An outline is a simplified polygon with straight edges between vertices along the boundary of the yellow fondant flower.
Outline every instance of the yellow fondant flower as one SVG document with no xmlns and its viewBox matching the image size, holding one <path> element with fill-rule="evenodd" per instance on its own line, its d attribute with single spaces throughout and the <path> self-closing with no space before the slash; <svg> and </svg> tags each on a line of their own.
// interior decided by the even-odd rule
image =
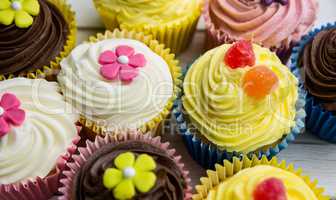
<svg viewBox="0 0 336 200">
<path fill-rule="evenodd" d="M 156 164 L 153 158 L 146 154 L 142 154 L 135 159 L 135 155 L 131 152 L 127 152 L 119 155 L 114 161 L 116 168 L 110 168 L 105 171 L 103 177 L 103 183 L 106 188 L 113 191 L 114 197 L 119 200 L 132 199 L 136 195 L 136 191 L 143 193 L 149 192 L 154 186 L 156 181 L 156 175 L 152 171 L 156 169 Z"/>
<path fill-rule="evenodd" d="M 15 21 L 16 26 L 20 28 L 27 28 L 32 25 L 33 21 L 33 17 L 31 16 L 36 16 L 39 14 L 40 10 L 40 6 L 38 0 L 0 0 L 0 24 L 6 25 L 6 26 L 10 25 Z"/>
</svg>

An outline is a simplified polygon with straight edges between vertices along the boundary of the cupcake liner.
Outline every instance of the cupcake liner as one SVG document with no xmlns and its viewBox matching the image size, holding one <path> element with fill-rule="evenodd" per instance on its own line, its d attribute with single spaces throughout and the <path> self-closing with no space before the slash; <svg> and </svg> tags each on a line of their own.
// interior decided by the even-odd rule
<svg viewBox="0 0 336 200">
<path fill-rule="evenodd" d="M 323 139 L 330 142 L 336 142 L 336 117 L 334 113 L 326 110 L 323 108 L 320 101 L 312 95 L 308 94 L 306 101 L 306 107 L 305 107 L 307 114 L 306 122 L 306 126 L 307 130 L 309 130 L 314 134 Z M 304 48 L 306 44 L 314 38 L 316 34 L 323 30 L 334 28 L 336 28 L 336 23 L 329 23 L 313 30 L 302 38 L 300 42 L 294 47 L 291 57 L 291 63 L 292 63 L 290 67 L 293 73 L 300 75 L 300 69 L 298 65 L 298 61 L 301 52 Z M 302 85 L 303 83 L 302 79 L 301 81 Z"/>
<path fill-rule="evenodd" d="M 129 30 L 133 30 L 137 32 L 142 32 L 147 35 L 151 34 L 157 40 L 161 43 L 165 44 L 166 47 L 171 49 L 172 52 L 177 54 L 186 49 L 192 38 L 194 31 L 195 33 L 197 23 L 201 13 L 201 6 L 197 9 L 190 11 L 190 15 L 178 21 L 173 22 L 164 24 L 154 25 L 145 24 L 138 25 L 134 24 L 130 25 L 120 24 L 115 17 L 117 16 L 104 7 L 104 2 L 101 0 L 94 0 L 95 5 L 107 29 L 112 30 L 119 28 Z"/>
<path fill-rule="evenodd" d="M 257 156 L 253 156 L 251 159 L 247 157 L 243 157 L 242 159 L 234 158 L 232 163 L 226 160 L 224 161 L 222 165 L 216 163 L 215 171 L 209 170 L 207 172 L 207 177 L 201 178 L 201 184 L 196 186 L 196 194 L 193 195 L 192 200 L 199 200 L 206 199 L 209 192 L 210 191 L 218 186 L 220 183 L 233 176 L 242 170 L 254 167 L 258 165 L 267 165 L 279 168 L 295 174 L 304 180 L 304 181 L 314 193 L 318 200 L 329 200 L 330 197 L 323 195 L 324 189 L 317 186 L 317 180 L 312 181 L 309 176 L 302 175 L 302 169 L 300 168 L 296 170 L 293 164 L 287 164 L 286 161 L 280 161 L 275 157 L 270 160 L 268 160 L 264 155 L 260 160 Z"/>
<path fill-rule="evenodd" d="M 62 171 L 66 168 L 66 163 L 71 157 L 71 155 L 75 153 L 77 149 L 77 145 L 80 140 L 80 136 L 74 138 L 71 146 L 67 148 L 67 152 L 59 157 L 56 162 L 56 166 L 54 171 L 49 175 L 43 178 L 41 177 L 37 177 L 33 179 L 27 180 L 12 184 L 0 184 L 0 199 L 3 200 L 46 200 L 51 198 L 57 192 L 59 185 L 59 180 L 61 176 Z"/>
<path fill-rule="evenodd" d="M 205 142 L 191 130 L 187 120 L 188 116 L 183 110 L 182 99 L 181 101 L 182 94 L 175 102 L 173 108 L 173 113 L 175 116 L 177 122 L 177 126 L 182 137 L 187 147 L 188 151 L 195 161 L 203 167 L 209 169 L 213 169 L 216 163 L 221 163 L 224 159 L 232 161 L 234 157 L 242 157 L 245 153 L 237 152 L 230 152 L 223 149 L 218 148 L 215 144 L 210 144 L 207 142 Z M 264 156 L 271 158 L 277 155 L 281 151 L 287 147 L 289 143 L 294 141 L 299 134 L 301 134 L 305 125 L 304 122 L 306 115 L 305 108 L 304 110 L 307 93 L 303 90 L 303 86 L 299 83 L 298 92 L 298 99 L 296 103 L 296 107 L 295 126 L 292 127 L 289 133 L 280 140 L 269 147 L 260 149 L 246 154 L 248 157 L 252 157 L 254 155 L 260 158 Z"/>
<path fill-rule="evenodd" d="M 226 43 L 232 43 L 237 41 L 237 40 L 233 38 L 228 34 L 224 32 L 217 29 L 216 28 L 214 24 L 212 23 L 209 11 L 209 0 L 206 0 L 205 5 L 202 12 L 205 22 L 206 28 L 206 37 L 205 48 L 208 50 Z M 278 47 L 274 47 L 270 48 L 273 52 L 275 52 L 282 62 L 285 64 L 289 61 L 289 58 L 291 54 L 291 50 L 295 43 L 294 41 L 291 41 L 289 45 L 282 45 Z"/>
<path fill-rule="evenodd" d="M 174 54 L 170 54 L 169 49 L 165 49 L 164 46 L 157 41 L 152 39 L 152 36 L 144 34 L 140 32 L 138 33 L 133 31 L 121 30 L 116 29 L 113 32 L 107 31 L 103 34 L 98 34 L 89 38 L 89 41 L 94 43 L 102 40 L 116 38 L 127 38 L 137 40 L 142 42 L 147 45 L 150 49 L 163 58 L 167 63 L 173 79 L 174 87 L 172 97 L 168 101 L 164 109 L 155 117 L 146 123 L 142 125 L 139 129 L 140 132 L 145 133 L 150 131 L 155 135 L 159 134 L 159 129 L 160 125 L 169 114 L 172 108 L 174 102 L 181 90 L 179 86 L 180 86 L 181 82 L 180 78 L 181 76 L 181 68 L 178 64 L 178 62 L 175 58 Z M 94 121 L 83 116 L 82 115 L 79 122 L 89 129 L 93 134 L 104 135 L 108 131 L 106 127 Z"/>
<path fill-rule="evenodd" d="M 185 196 L 185 200 L 191 199 L 192 186 L 190 186 L 191 180 L 189 177 L 189 171 L 184 170 L 184 165 L 181 161 L 181 156 L 175 155 L 176 149 L 169 149 L 169 143 L 162 143 L 160 137 L 153 138 L 150 133 L 145 134 L 133 132 L 122 132 L 124 133 L 113 134 L 109 134 L 103 137 L 97 136 L 94 142 L 88 141 L 86 143 L 86 147 L 78 148 L 78 153 L 73 155 L 71 160 L 66 164 L 68 169 L 63 172 L 64 177 L 60 181 L 62 185 L 59 189 L 59 191 L 62 195 L 57 200 L 70 200 L 72 193 L 72 182 L 77 172 L 90 156 L 92 155 L 103 146 L 109 144 L 113 142 L 136 141 L 140 141 L 157 147 L 164 150 L 174 161 L 180 169 L 184 178 L 186 186 L 184 192 Z"/>
<path fill-rule="evenodd" d="M 76 39 L 77 29 L 76 24 L 75 13 L 67 2 L 67 0 L 46 0 L 56 6 L 63 15 L 68 25 L 69 31 L 63 50 L 54 60 L 51 60 L 49 65 L 41 67 L 38 69 L 26 71 L 21 73 L 17 75 L 12 74 L 6 75 L 0 75 L 0 81 L 8 79 L 11 79 L 15 77 L 24 77 L 33 79 L 42 78 L 46 79 L 50 81 L 56 81 L 56 76 L 60 70 L 60 61 L 69 54 L 76 44 Z"/>
</svg>

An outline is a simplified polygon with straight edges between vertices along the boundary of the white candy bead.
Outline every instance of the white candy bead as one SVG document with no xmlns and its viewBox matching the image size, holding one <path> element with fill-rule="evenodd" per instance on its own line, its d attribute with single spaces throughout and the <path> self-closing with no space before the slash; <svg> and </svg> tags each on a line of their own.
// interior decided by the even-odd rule
<svg viewBox="0 0 336 200">
<path fill-rule="evenodd" d="M 2 116 L 3 115 L 5 110 L 0 106 L 0 116 Z"/>
<path fill-rule="evenodd" d="M 20 2 L 18 1 L 14 1 L 14 3 L 13 1 L 11 5 L 12 9 L 13 9 L 17 11 L 21 10 L 22 8 L 22 6 Z"/>
<path fill-rule="evenodd" d="M 126 56 L 122 55 L 123 56 L 119 56 L 117 60 L 118 60 L 119 63 L 124 64 L 128 64 L 129 60 L 130 59 Z"/>
<path fill-rule="evenodd" d="M 135 169 L 131 167 L 128 167 L 124 169 L 123 172 L 123 176 L 126 178 L 131 178 L 135 176 L 136 174 Z"/>
</svg>

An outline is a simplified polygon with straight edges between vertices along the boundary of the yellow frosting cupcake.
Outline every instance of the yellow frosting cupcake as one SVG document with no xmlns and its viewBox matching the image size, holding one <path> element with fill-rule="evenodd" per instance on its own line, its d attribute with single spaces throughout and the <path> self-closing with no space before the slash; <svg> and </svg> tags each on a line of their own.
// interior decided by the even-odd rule
<svg viewBox="0 0 336 200">
<path fill-rule="evenodd" d="M 194 31 L 201 12 L 201 4 L 202 0 L 142 0 L 138 1 L 122 0 L 94 0 L 95 5 L 102 18 L 103 21 L 108 29 L 112 30 L 116 28 L 129 29 L 145 32 L 147 34 L 151 34 L 158 40 L 163 43 L 175 53 L 177 53 L 184 49 L 187 45 L 191 36 Z"/>
<path fill-rule="evenodd" d="M 291 132 L 290 131 L 295 124 L 296 108 L 295 106 L 298 98 L 298 82 L 296 78 L 285 65 L 283 65 L 277 56 L 268 49 L 262 47 L 257 45 L 251 45 L 251 50 L 254 55 L 254 63 L 249 66 L 233 67 L 228 65 L 226 61 L 228 54 L 232 52 L 233 45 L 226 44 L 209 51 L 199 58 L 189 69 L 183 85 L 184 95 L 182 98 L 183 106 L 191 123 L 196 129 L 195 134 L 205 140 L 215 145 L 219 148 L 231 152 L 235 151 L 245 153 L 251 152 L 275 143 Z M 276 81 L 274 85 L 269 92 L 260 98 L 255 98 L 252 93 L 259 92 L 258 88 L 253 90 L 249 82 L 246 82 L 247 76 L 260 68 L 273 76 Z M 260 86 L 262 91 L 267 83 L 269 76 L 262 73 L 256 76 L 258 80 L 256 84 Z"/>
<path fill-rule="evenodd" d="M 314 193 L 304 181 L 304 180 L 295 174 L 276 167 L 265 165 L 260 165 L 254 167 L 242 170 L 232 177 L 227 179 L 222 182 L 215 188 L 210 191 L 207 197 L 208 200 L 227 199 L 248 200 L 252 198 L 256 192 L 256 189 L 262 185 L 264 181 L 271 180 L 277 180 L 285 186 L 287 200 L 296 200 L 300 199 L 305 200 L 318 200 Z"/>
<path fill-rule="evenodd" d="M 205 178 L 201 178 L 202 185 L 195 186 L 197 193 L 193 195 L 193 200 L 199 200 L 203 199 L 212 200 L 232 199 L 237 200 L 251 200 L 268 199 L 277 200 L 281 199 L 292 200 L 326 200 L 331 198 L 323 195 L 324 189 L 318 188 L 316 186 L 316 181 L 313 182 L 309 180 L 309 177 L 301 175 L 301 169 L 295 171 L 292 164 L 286 166 L 286 161 L 278 162 L 275 157 L 271 160 L 267 160 L 265 156 L 259 160 L 256 156 L 249 160 L 246 156 L 241 160 L 235 157 L 232 163 L 225 161 L 223 166 L 218 164 L 216 166 L 216 171 L 208 171 L 208 177 Z"/>
</svg>

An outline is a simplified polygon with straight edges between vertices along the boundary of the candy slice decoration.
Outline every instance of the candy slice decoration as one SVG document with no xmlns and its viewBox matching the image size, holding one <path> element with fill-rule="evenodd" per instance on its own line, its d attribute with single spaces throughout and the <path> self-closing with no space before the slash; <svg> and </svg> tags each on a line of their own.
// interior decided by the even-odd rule
<svg viewBox="0 0 336 200">
<path fill-rule="evenodd" d="M 256 58 L 253 50 L 253 46 L 251 42 L 245 40 L 241 40 L 233 44 L 228 50 L 225 56 L 224 60 L 226 65 L 233 69 L 249 66 L 251 66 L 255 65 Z"/>
<path fill-rule="evenodd" d="M 243 78 L 243 81 L 242 86 L 244 90 L 244 91 L 247 95 L 256 99 L 261 99 L 265 97 L 271 93 L 278 85 L 279 80 L 277 76 L 272 70 L 265 66 L 257 66 L 247 71 Z"/>
<path fill-rule="evenodd" d="M 286 189 L 284 184 L 282 181 L 282 180 L 275 178 L 269 178 L 260 183 L 255 189 L 253 195 L 254 200 L 287 200 Z"/>
</svg>

